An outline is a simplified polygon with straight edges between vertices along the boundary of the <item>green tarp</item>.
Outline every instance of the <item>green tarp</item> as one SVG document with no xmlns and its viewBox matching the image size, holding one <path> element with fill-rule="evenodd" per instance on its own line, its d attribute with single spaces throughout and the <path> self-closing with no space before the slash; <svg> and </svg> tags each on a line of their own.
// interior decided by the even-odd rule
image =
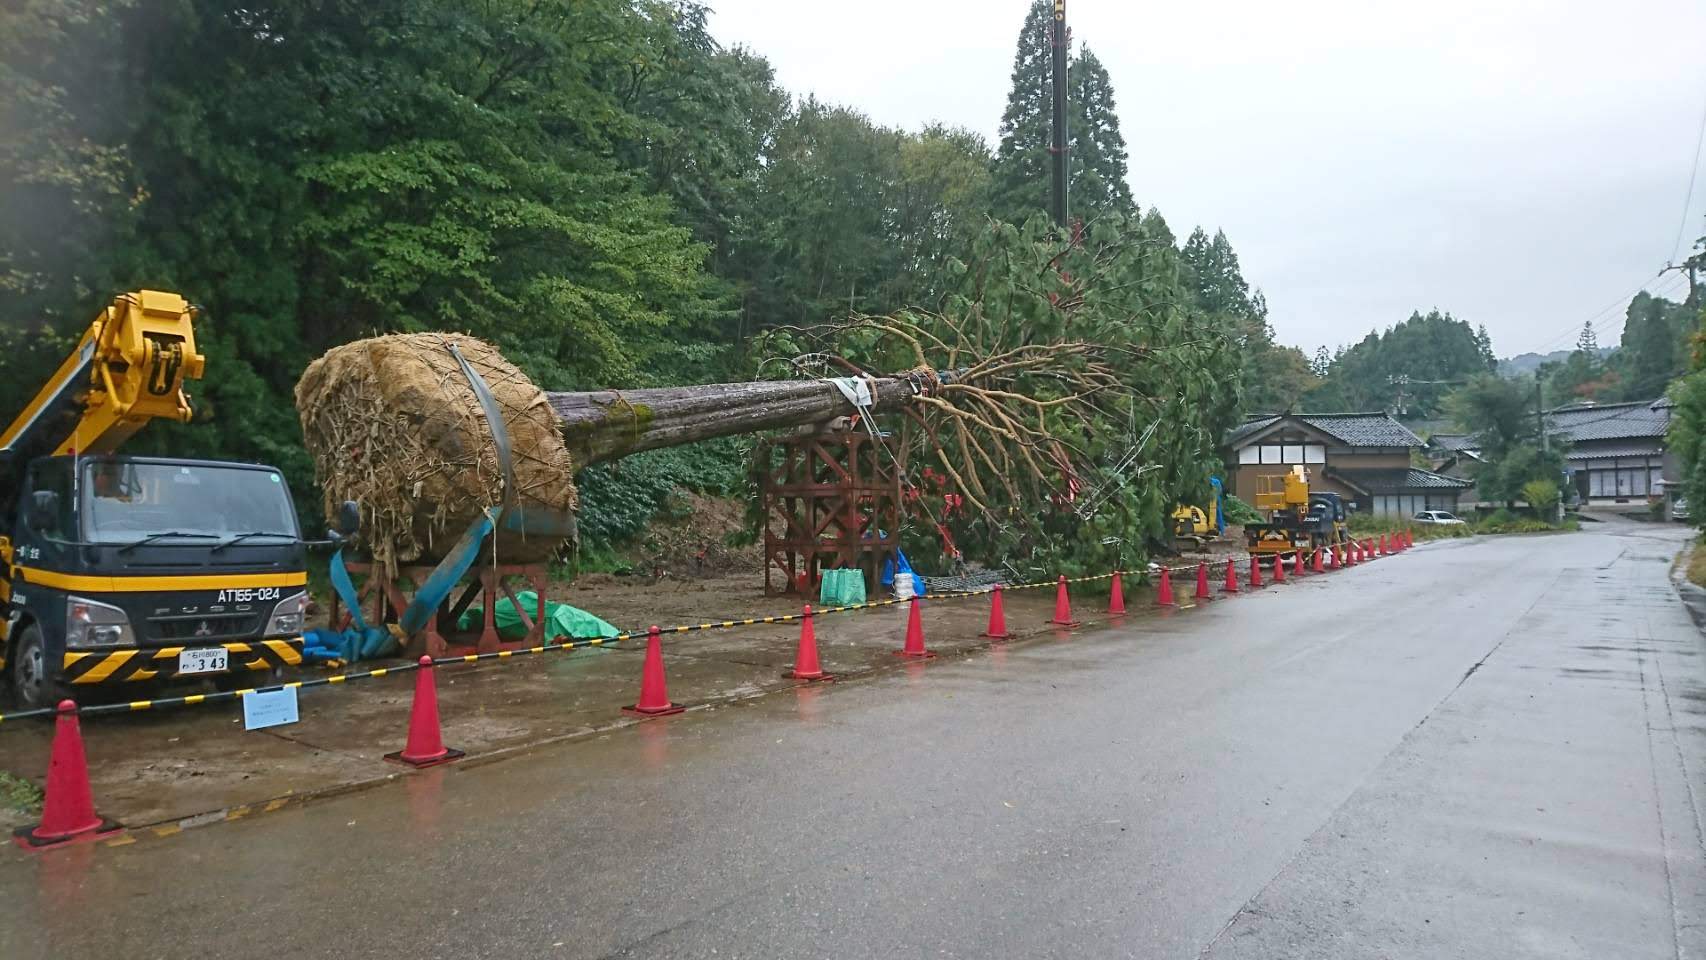
<svg viewBox="0 0 1706 960">
<path fill-rule="evenodd" d="M 580 609 L 560 602 L 547 601 L 545 639 L 550 642 L 566 638 L 584 639 L 615 636 L 620 632 L 614 625 Z M 524 638 L 527 632 L 515 604 L 505 597 L 499 600 L 494 609 L 494 623 L 501 638 L 513 640 Z M 458 619 L 458 630 L 471 630 L 483 623 L 483 608 L 476 605 L 469 607 Z M 532 591 L 521 591 L 516 596 L 522 608 L 531 617 L 538 611 L 537 595 Z"/>
</svg>

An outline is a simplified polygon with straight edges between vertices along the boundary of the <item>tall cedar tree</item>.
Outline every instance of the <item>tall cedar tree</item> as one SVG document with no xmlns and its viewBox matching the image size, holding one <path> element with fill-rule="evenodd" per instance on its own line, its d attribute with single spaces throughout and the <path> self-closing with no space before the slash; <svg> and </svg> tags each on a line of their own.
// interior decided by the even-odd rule
<svg viewBox="0 0 1706 960">
<path fill-rule="evenodd" d="M 1240 351 L 1239 385 L 1245 411 L 1276 412 L 1294 409 L 1317 382 L 1308 360 L 1298 348 L 1276 344 L 1268 321 L 1266 302 L 1260 291 L 1252 291 L 1242 274 L 1237 254 L 1223 232 L 1219 230 L 1211 241 L 1199 226 L 1181 248 L 1180 258 L 1184 280 L 1198 308 L 1210 316 L 1224 318 L 1233 328 Z"/>
<path fill-rule="evenodd" d="M 1039 0 L 1029 10 L 1017 43 L 1011 89 L 1000 127 L 1001 137 L 993 167 L 993 215 L 1015 223 L 1048 210 L 1051 185 L 1052 64 L 1051 49 L 1052 16 L 1047 5 Z M 1120 131 L 1112 85 L 1106 69 L 1088 48 L 1083 46 L 1068 68 L 1069 208 L 1072 218 L 1087 221 L 1103 215 L 1134 216 L 1137 212 L 1127 179 L 1127 148 Z"/>
</svg>

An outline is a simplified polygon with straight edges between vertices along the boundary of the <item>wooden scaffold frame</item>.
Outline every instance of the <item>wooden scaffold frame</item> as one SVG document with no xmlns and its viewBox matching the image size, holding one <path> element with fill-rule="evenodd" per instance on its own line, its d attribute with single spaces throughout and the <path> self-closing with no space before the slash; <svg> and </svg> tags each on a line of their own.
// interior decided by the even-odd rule
<svg viewBox="0 0 1706 960">
<path fill-rule="evenodd" d="M 856 568 L 863 571 L 868 591 L 874 596 L 883 564 L 896 556 L 900 529 L 900 475 L 881 446 L 866 432 L 835 432 L 793 438 L 762 446 L 758 452 L 761 469 L 761 499 L 764 516 L 765 588 L 767 595 L 807 592 L 816 587 L 823 569 Z"/>
</svg>

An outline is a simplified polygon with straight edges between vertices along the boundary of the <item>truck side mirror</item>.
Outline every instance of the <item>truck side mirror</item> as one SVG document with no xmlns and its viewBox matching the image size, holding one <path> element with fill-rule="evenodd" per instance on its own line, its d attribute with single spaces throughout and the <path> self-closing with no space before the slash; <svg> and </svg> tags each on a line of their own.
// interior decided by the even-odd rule
<svg viewBox="0 0 1706 960">
<path fill-rule="evenodd" d="M 37 532 L 46 533 L 53 531 L 58 525 L 60 508 L 59 495 L 56 491 L 45 490 L 32 493 L 28 517 L 29 526 Z"/>
<path fill-rule="evenodd" d="M 354 501 L 346 500 L 339 507 L 336 518 L 336 530 L 343 537 L 352 537 L 360 530 L 360 513 L 358 504 Z"/>
</svg>

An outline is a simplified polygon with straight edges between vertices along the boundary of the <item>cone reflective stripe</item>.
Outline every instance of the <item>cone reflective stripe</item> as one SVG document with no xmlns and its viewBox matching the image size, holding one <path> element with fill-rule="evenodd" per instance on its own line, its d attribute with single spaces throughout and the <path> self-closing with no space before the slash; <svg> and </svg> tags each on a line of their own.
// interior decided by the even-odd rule
<svg viewBox="0 0 1706 960">
<path fill-rule="evenodd" d="M 1250 570 L 1248 584 L 1251 588 L 1258 588 L 1264 585 L 1261 571 L 1260 558 L 1252 556 L 1249 564 Z"/>
<path fill-rule="evenodd" d="M 1200 562 L 1197 569 L 1196 584 L 1194 599 L 1201 601 L 1211 599 L 1206 563 Z"/>
<path fill-rule="evenodd" d="M 1157 605 L 1170 606 L 1175 605 L 1175 601 L 1170 576 L 1170 569 L 1163 565 L 1158 585 L 1156 600 Z M 1122 604 L 1118 612 L 1125 612 Z M 1116 577 L 1116 586 L 1119 581 Z"/>
<path fill-rule="evenodd" d="M 1273 581 L 1276 583 L 1281 583 L 1285 581 L 1285 572 L 1284 568 L 1285 562 L 1283 555 L 1275 555 L 1273 563 Z"/>
<path fill-rule="evenodd" d="M 1079 622 L 1072 618 L 1070 602 L 1066 576 L 1060 575 L 1057 582 L 1057 596 L 1054 616 L 1049 622 L 1054 624 L 1068 626 L 1076 626 Z"/>
<path fill-rule="evenodd" d="M 39 823 L 16 830 L 14 836 L 19 845 L 34 848 L 90 838 L 117 830 L 120 825 L 102 817 L 95 811 L 76 703 L 68 699 L 58 704 L 48 770 L 45 782 L 42 815 Z"/>
<path fill-rule="evenodd" d="M 1234 593 L 1239 592 L 1236 565 L 1234 559 L 1228 558 L 1227 563 L 1223 592 L 1228 593 Z"/>
<path fill-rule="evenodd" d="M 1122 572 L 1117 570 L 1113 572 L 1108 613 L 1116 615 L 1127 613 L 1123 597 Z M 1170 586 L 1166 591 L 1170 599 Z M 1163 568 L 1163 577 L 1165 581 L 1165 568 Z"/>
<path fill-rule="evenodd" d="M 447 748 L 442 741 L 436 693 L 435 671 L 432 657 L 423 655 L 419 660 L 406 744 L 403 750 L 385 755 L 385 759 L 417 767 L 431 766 L 455 760 L 464 755 L 462 751 Z"/>
<path fill-rule="evenodd" d="M 1318 573 L 1324 572 L 1323 559 L 1323 551 L 1321 547 L 1316 547 L 1313 552 L 1312 567 L 1313 572 Z"/>
<path fill-rule="evenodd" d="M 822 670 L 818 654 L 813 618 L 812 608 L 809 604 L 804 607 L 795 663 L 793 669 L 783 674 L 784 678 L 814 681 L 829 681 L 835 679 L 833 675 Z"/>
<path fill-rule="evenodd" d="M 907 626 L 903 649 L 894 653 L 900 656 L 919 659 L 935 657 L 934 653 L 927 651 L 923 634 L 919 599 L 915 595 L 910 602 Z"/>
<path fill-rule="evenodd" d="M 649 630 L 642 674 L 642 686 L 638 702 L 632 706 L 624 707 L 624 711 L 650 716 L 667 715 L 683 712 L 685 707 L 671 702 L 668 697 L 666 676 L 662 658 L 660 628 L 654 625 Z"/>
<path fill-rule="evenodd" d="M 994 639 L 1009 639 L 1012 635 L 1008 632 L 1005 621 L 1003 594 L 1003 586 L 997 583 L 993 589 L 988 624 L 983 636 Z"/>
</svg>

